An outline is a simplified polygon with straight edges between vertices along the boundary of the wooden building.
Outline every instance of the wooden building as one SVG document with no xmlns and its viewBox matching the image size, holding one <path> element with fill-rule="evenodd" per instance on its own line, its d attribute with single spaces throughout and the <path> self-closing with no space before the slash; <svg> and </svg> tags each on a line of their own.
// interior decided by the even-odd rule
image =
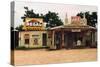
<svg viewBox="0 0 100 67">
<path fill-rule="evenodd" d="M 25 20 L 23 30 L 25 31 L 20 31 L 19 34 L 19 47 L 33 48 L 42 47 L 49 47 L 51 49 L 55 49 L 68 48 L 66 49 L 70 48 L 83 47 L 92 47 L 96 46 L 97 40 L 97 29 L 94 27 L 87 25 L 87 20 L 86 22 L 85 16 L 82 20 L 81 18 L 77 16 L 73 16 L 72 18 L 71 16 L 71 20 L 69 24 L 67 23 L 69 22 L 66 16 L 65 23 L 64 25 L 63 25 L 50 28 L 47 30 L 44 25 L 43 19 L 41 18 L 26 18 Z"/>
<path fill-rule="evenodd" d="M 23 27 L 23 31 L 20 31 L 19 34 L 19 47 L 33 48 L 46 47 L 47 47 L 47 32 L 43 22 L 43 19 L 41 18 L 25 18 L 24 26 Z"/>
<path fill-rule="evenodd" d="M 96 31 L 97 33 L 97 29 L 94 27 L 87 25 L 87 22 L 85 18 L 81 19 L 80 17 L 76 16 L 75 16 L 71 18 L 71 23 L 70 24 L 66 24 L 64 25 L 51 28 L 48 30 L 48 42 L 50 49 L 54 49 L 69 48 L 84 47 L 89 47 L 96 46 L 97 39 L 96 35 L 97 35 Z"/>
</svg>

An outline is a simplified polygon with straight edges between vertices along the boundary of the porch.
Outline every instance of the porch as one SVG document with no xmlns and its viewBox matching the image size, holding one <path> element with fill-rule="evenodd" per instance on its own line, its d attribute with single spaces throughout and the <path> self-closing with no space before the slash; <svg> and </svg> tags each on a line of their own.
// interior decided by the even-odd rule
<svg viewBox="0 0 100 67">
<path fill-rule="evenodd" d="M 79 47 L 91 47 L 92 45 L 96 45 L 96 38 L 95 40 L 96 29 L 94 27 L 88 26 L 76 26 L 78 27 L 74 26 L 69 26 L 63 25 L 65 26 L 60 26 L 52 28 L 48 31 L 49 38 L 48 36 L 49 40 L 48 39 L 49 43 L 48 43 L 50 47 L 50 49 L 57 49 L 66 48 L 67 49 Z"/>
</svg>

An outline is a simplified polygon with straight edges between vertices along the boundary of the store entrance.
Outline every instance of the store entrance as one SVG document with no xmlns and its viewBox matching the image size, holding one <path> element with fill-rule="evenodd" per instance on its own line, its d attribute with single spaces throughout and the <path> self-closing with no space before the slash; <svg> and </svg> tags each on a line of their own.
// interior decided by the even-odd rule
<svg viewBox="0 0 100 67">
<path fill-rule="evenodd" d="M 42 38 L 42 44 L 43 46 L 47 46 L 47 34 L 45 33 L 43 33 Z"/>
<path fill-rule="evenodd" d="M 73 48 L 78 45 L 81 45 L 82 39 L 82 37 L 81 37 L 79 32 L 65 32 L 64 35 L 65 33 L 64 38 L 65 49 L 66 48 Z M 80 44 L 77 42 L 80 41 Z"/>
</svg>

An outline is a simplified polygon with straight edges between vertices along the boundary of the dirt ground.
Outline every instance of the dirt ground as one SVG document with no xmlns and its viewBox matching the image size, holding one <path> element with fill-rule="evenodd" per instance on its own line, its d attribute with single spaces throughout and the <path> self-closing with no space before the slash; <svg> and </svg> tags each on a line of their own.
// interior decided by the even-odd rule
<svg viewBox="0 0 100 67">
<path fill-rule="evenodd" d="M 86 49 L 68 49 L 70 50 L 64 49 L 59 50 L 47 51 L 46 49 L 42 49 L 30 50 L 15 50 L 15 57 L 14 55 L 15 59 L 15 65 L 20 65 L 35 64 L 47 64 L 51 63 L 49 64 L 54 63 L 52 64 L 56 63 L 60 63 L 73 62 L 77 62 L 92 61 L 96 61 L 97 59 L 97 49 L 95 48 L 88 49 L 90 48 Z"/>
</svg>

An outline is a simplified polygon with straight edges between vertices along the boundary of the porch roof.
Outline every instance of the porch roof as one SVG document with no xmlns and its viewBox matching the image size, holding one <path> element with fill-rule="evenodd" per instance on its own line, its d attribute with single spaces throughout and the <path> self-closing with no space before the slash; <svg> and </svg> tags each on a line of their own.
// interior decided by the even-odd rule
<svg viewBox="0 0 100 67">
<path fill-rule="evenodd" d="M 50 28 L 49 30 L 53 30 L 66 29 L 79 29 L 88 30 L 86 29 L 94 30 L 98 30 L 96 28 L 88 25 L 76 25 L 70 24 L 68 25 L 63 25 L 55 27 Z"/>
</svg>

